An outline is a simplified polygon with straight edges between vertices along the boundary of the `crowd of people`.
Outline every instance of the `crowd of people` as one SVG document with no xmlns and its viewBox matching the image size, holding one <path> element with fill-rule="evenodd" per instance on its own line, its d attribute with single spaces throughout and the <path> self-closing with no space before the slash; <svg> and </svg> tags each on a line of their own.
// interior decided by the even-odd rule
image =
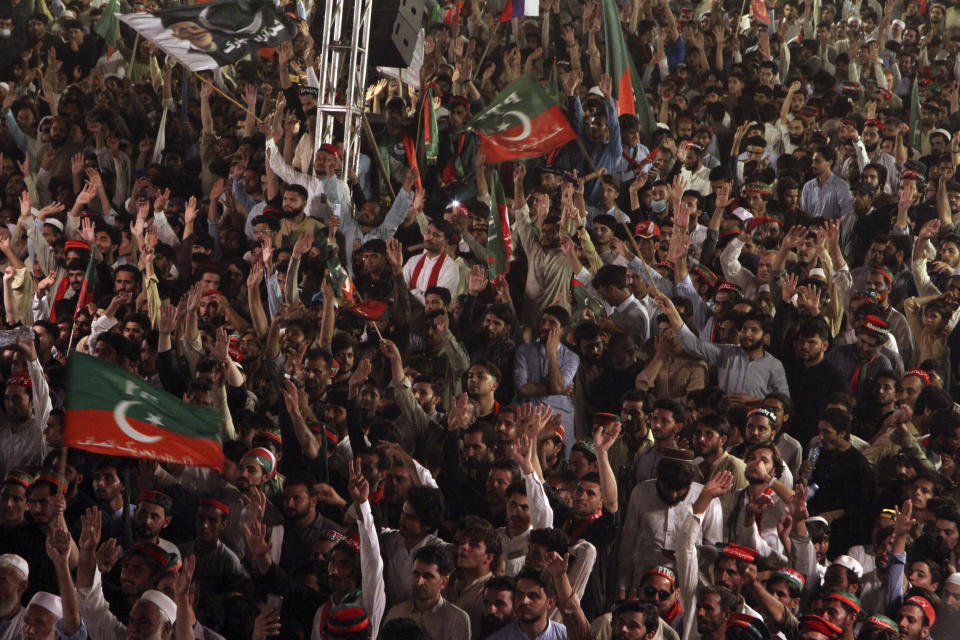
<svg viewBox="0 0 960 640">
<path fill-rule="evenodd" d="M 393 77 L 370 69 L 366 105 L 375 136 L 364 141 L 358 166 L 343 161 L 342 130 L 315 148 L 323 2 L 279 3 L 298 20 L 297 37 L 200 79 L 124 25 L 108 43 L 109 15 L 170 7 L 154 0 L 7 0 L 0 5 L 0 267 L 3 271 L 0 365 L 4 396 L 0 433 L 0 640 L 167 639 L 492 640 L 947 640 L 960 637 L 960 388 L 953 378 L 960 340 L 960 3 L 922 0 L 764 1 L 552 0 L 502 1 L 429 0 L 421 64 Z M 99 455 L 64 446 L 68 363 L 76 350 L 101 359 L 192 405 L 213 407 L 221 418 L 222 470 Z M 541 157 L 493 164 L 470 122 L 502 89 L 529 73 L 569 119 L 578 139 Z M 636 69 L 637 101 L 625 99 L 609 58 L 621 31 Z M 436 160 L 425 154 L 425 111 L 437 113 L 440 137 Z M 200 41 L 198 22 L 166 24 L 178 38 Z M 538 16 L 510 18 L 513 5 L 538 5 Z"/>
</svg>

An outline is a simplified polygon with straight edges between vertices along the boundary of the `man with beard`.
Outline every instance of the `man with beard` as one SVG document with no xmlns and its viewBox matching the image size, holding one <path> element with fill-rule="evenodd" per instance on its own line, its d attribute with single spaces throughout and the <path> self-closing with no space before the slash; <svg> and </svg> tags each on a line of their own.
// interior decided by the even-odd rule
<svg viewBox="0 0 960 640">
<path fill-rule="evenodd" d="M 740 608 L 739 598 L 727 588 L 720 586 L 701 586 L 697 591 L 696 628 L 702 640 L 725 640 L 729 617 Z"/>
<path fill-rule="evenodd" d="M 285 477 L 282 493 L 282 509 L 285 520 L 279 564 L 280 568 L 292 574 L 303 559 L 311 555 L 315 546 L 323 539 L 323 532 L 330 529 L 339 530 L 337 523 L 324 517 L 317 512 L 318 493 L 315 488 L 316 480 L 311 474 L 304 472 L 296 472 Z"/>
<path fill-rule="evenodd" d="M 419 188 L 415 194 L 412 190 L 419 178 L 419 172 L 414 168 L 408 171 L 401 189 L 398 193 L 389 210 L 384 214 L 383 207 L 377 199 L 368 200 L 356 211 L 350 206 L 342 206 L 340 229 L 344 236 L 344 247 L 346 251 L 346 263 L 352 271 L 354 247 L 359 243 L 364 247 L 372 240 L 388 241 L 394 236 L 410 207 L 420 211 L 423 207 L 424 192 Z"/>
<path fill-rule="evenodd" d="M 25 559 L 15 554 L 6 553 L 0 556 L 0 640 L 14 640 L 20 637 L 25 609 L 20 603 L 28 587 L 29 565 Z"/>
<path fill-rule="evenodd" d="M 937 616 L 937 622 L 934 626 L 931 635 L 935 637 L 947 637 L 943 634 L 955 630 L 960 622 L 960 573 L 953 573 L 945 580 L 941 596 L 941 606 Z"/>
<path fill-rule="evenodd" d="M 610 624 L 611 640 L 654 640 L 657 636 L 658 632 L 664 625 L 658 616 L 656 607 L 649 603 L 636 600 L 630 600 L 620 604 L 614 611 Z"/>
<path fill-rule="evenodd" d="M 411 293 L 423 306 L 425 302 L 425 293 L 430 287 L 438 286 L 448 289 L 452 298 L 458 294 L 460 281 L 459 268 L 455 260 L 449 256 L 446 250 L 447 245 L 455 243 L 455 230 L 446 220 L 438 219 L 430 222 L 424 235 L 423 252 L 410 258 L 403 268 L 403 277 Z"/>
<path fill-rule="evenodd" d="M 740 345 L 720 345 L 707 342 L 693 334 L 683 321 L 672 301 L 660 293 L 657 297 L 657 303 L 666 316 L 684 347 L 688 352 L 718 367 L 718 386 L 729 396 L 731 401 L 743 404 L 758 402 L 771 392 L 790 393 L 782 363 L 764 350 L 764 339 L 770 332 L 770 319 L 767 315 L 755 310 L 744 315 L 739 334 Z"/>
<path fill-rule="evenodd" d="M 94 469 L 93 480 L 94 495 L 98 509 L 102 514 L 103 520 L 102 529 L 104 538 L 121 538 L 124 528 L 123 522 L 124 514 L 123 506 L 124 502 L 123 492 L 125 487 L 125 482 L 122 478 L 124 466 L 120 460 L 115 458 L 106 458 L 99 461 Z M 130 518 L 133 519 L 135 505 L 130 504 L 127 509 Z"/>
<path fill-rule="evenodd" d="M 796 357 L 787 359 L 786 374 L 794 409 L 793 418 L 790 425 L 791 434 L 802 444 L 806 444 L 816 433 L 816 426 L 819 415 L 825 407 L 826 399 L 831 393 L 847 391 L 848 387 L 847 382 L 835 365 L 826 359 L 825 355 L 830 345 L 830 331 L 825 321 L 820 317 L 804 319 L 799 325 L 793 337 L 792 349 Z"/>
<path fill-rule="evenodd" d="M 658 617 L 677 634 L 682 633 L 683 609 L 680 600 L 680 594 L 675 572 L 668 566 L 656 566 L 645 572 L 639 586 L 638 599 L 655 607 Z"/>
<path fill-rule="evenodd" d="M 134 619 L 136 614 L 131 610 L 146 592 L 155 588 L 158 580 L 164 573 L 173 568 L 166 550 L 150 542 L 137 542 L 122 556 L 119 588 L 100 579 L 96 556 L 102 531 L 100 512 L 91 507 L 84 517 L 77 571 L 77 588 L 81 610 L 93 632 L 96 621 L 89 618 L 102 616 L 109 619 L 115 624 Z M 103 634 L 98 628 L 96 638 L 112 637 Z"/>
<path fill-rule="evenodd" d="M 692 141 L 688 141 L 681 144 L 678 159 L 684 164 L 679 173 L 687 185 L 687 189 L 698 192 L 701 196 L 706 197 L 712 193 L 709 177 L 710 169 L 703 165 L 702 159 L 705 149 Z"/>
<path fill-rule="evenodd" d="M 521 326 L 526 329 L 536 327 L 547 308 L 559 301 L 565 311 L 568 307 L 567 299 L 570 280 L 573 274 L 569 261 L 561 248 L 559 217 L 555 215 L 548 215 L 550 208 L 550 198 L 545 194 L 536 194 L 534 208 L 537 219 L 544 219 L 538 234 L 531 219 L 531 211 L 526 202 L 524 187 L 525 168 L 521 165 L 514 169 L 514 200 L 525 204 L 519 209 L 514 211 L 517 239 L 527 258 L 527 276 L 522 305 Z M 573 431 L 571 424 L 568 430 L 572 445 Z"/>
<path fill-rule="evenodd" d="M 471 401 L 476 405 L 478 420 L 484 420 L 488 422 L 497 420 L 500 410 L 500 404 L 495 398 L 495 393 L 499 386 L 501 378 L 501 372 L 495 364 L 489 361 L 480 361 L 471 366 L 466 373 L 467 393 Z"/>
<path fill-rule="evenodd" d="M 790 474 L 771 440 L 767 440 L 750 445 L 744 454 L 744 474 L 748 483 L 747 487 L 736 494 L 728 523 L 729 539 L 758 550 L 764 558 L 772 553 L 786 554 L 777 530 L 782 517 L 788 513 L 788 504 L 793 497 L 792 478 L 783 479 L 783 474 Z M 769 411 L 759 407 L 753 411 Z"/>
<path fill-rule="evenodd" d="M 561 306 L 550 306 L 544 309 L 536 325 L 540 330 L 540 338 L 535 343 L 520 345 L 517 349 L 515 361 L 514 378 L 518 396 L 532 402 L 545 404 L 560 415 L 565 431 L 567 449 L 571 448 L 575 440 L 573 418 L 572 383 L 579 364 L 579 357 L 560 342 L 563 332 L 570 320 L 569 312 Z"/>
<path fill-rule="evenodd" d="M 440 183 L 446 188 L 448 193 L 452 191 L 460 201 L 467 201 L 473 198 L 475 194 L 472 187 L 475 185 L 476 169 L 475 161 L 477 145 L 477 136 L 467 125 L 471 111 L 471 104 L 465 97 L 453 96 L 446 105 L 449 113 L 447 130 L 440 135 L 440 154 L 437 165 L 442 168 L 440 174 Z"/>
<path fill-rule="evenodd" d="M 472 361 L 488 360 L 497 365 L 501 372 L 513 370 L 513 359 L 516 346 L 513 337 L 517 330 L 518 320 L 512 304 L 506 303 L 491 304 L 482 310 L 482 322 L 480 327 L 476 326 L 479 314 L 476 313 L 477 299 L 486 289 L 488 284 L 486 272 L 481 266 L 475 266 L 470 273 L 468 293 L 461 312 L 459 323 L 459 335 L 463 337 L 463 343 Z M 500 403 L 510 402 L 514 395 L 512 380 L 502 380 L 495 395 Z"/>
<path fill-rule="evenodd" d="M 428 545 L 444 543 L 437 535 L 437 529 L 443 524 L 444 514 L 444 502 L 442 493 L 438 489 L 422 486 L 415 486 L 410 488 L 404 501 L 397 529 L 385 530 L 380 537 L 380 544 L 384 561 L 384 575 L 387 607 L 399 603 L 413 597 L 410 577 L 413 567 L 414 554 L 420 549 Z"/>
<path fill-rule="evenodd" d="M 280 234 L 288 244 L 293 245 L 304 234 L 311 233 L 314 238 L 322 238 L 325 227 L 319 219 L 307 215 L 306 210 L 308 199 L 307 189 L 298 184 L 289 184 L 283 189 L 282 200 L 282 214 Z"/>
<path fill-rule="evenodd" d="M 43 431 L 52 408 L 49 393 L 49 388 L 37 356 L 33 338 L 18 341 L 19 359 L 15 359 L 13 373 L 8 377 L 4 393 L 4 411 L 0 423 L 0 473 L 5 474 L 15 467 L 39 464 L 47 452 L 43 437 Z"/>
<path fill-rule="evenodd" d="M 480 627 L 475 637 L 483 639 L 488 637 L 514 620 L 513 601 L 513 593 L 517 585 L 512 577 L 505 576 L 493 576 L 484 584 L 483 597 L 483 612 L 480 619 Z"/>
<path fill-rule="evenodd" d="M 172 521 L 172 514 L 173 502 L 169 495 L 159 491 L 145 490 L 140 492 L 134 517 L 134 532 L 136 540 L 157 544 L 161 544 L 160 533 L 169 526 Z"/>
<path fill-rule="evenodd" d="M 698 481 L 703 482 L 722 471 L 731 472 L 733 479 L 732 492 L 728 492 L 720 498 L 721 509 L 725 522 L 732 511 L 736 493 L 747 487 L 748 483 L 745 473 L 745 464 L 741 459 L 729 454 L 725 448 L 731 432 L 730 424 L 724 416 L 715 414 L 706 414 L 699 417 L 695 425 L 692 443 L 694 452 L 699 456 L 693 461 L 699 473 Z"/>
<path fill-rule="evenodd" d="M 896 194 L 899 184 L 899 174 L 895 158 L 880 147 L 881 138 L 884 131 L 883 121 L 876 119 L 865 120 L 860 135 L 852 125 L 841 127 L 840 135 L 853 137 L 856 156 L 847 160 L 844 164 L 848 166 L 841 167 L 841 175 L 848 175 L 847 172 L 855 162 L 861 172 L 867 164 L 876 164 L 885 168 L 887 172 L 887 183 L 881 187 L 889 194 Z"/>
<path fill-rule="evenodd" d="M 404 100 L 398 96 L 388 100 L 384 108 L 385 114 L 385 123 L 384 132 L 378 138 L 378 151 L 383 159 L 388 176 L 394 186 L 400 186 L 401 180 L 417 170 L 416 142 L 411 134 L 407 132 L 405 125 L 405 108 Z M 420 187 L 419 174 L 412 180 Z M 384 188 L 382 193 L 386 194 L 388 190 Z"/>
<path fill-rule="evenodd" d="M 592 321 L 586 321 L 579 324 L 573 331 L 573 338 L 572 343 L 580 359 L 580 364 L 574 378 L 573 388 L 575 437 L 579 438 L 587 438 L 592 431 L 592 408 L 593 404 L 590 397 L 590 391 L 595 381 L 604 372 L 603 359 L 605 348 L 604 340 L 599 325 Z"/>
<path fill-rule="evenodd" d="M 677 447 L 677 440 L 684 425 L 686 414 L 684 407 L 674 400 L 664 398 L 658 400 L 653 404 L 650 422 L 653 441 L 653 446 L 644 450 L 634 458 L 631 467 L 632 474 L 631 479 L 634 484 L 638 484 L 656 477 L 656 472 L 659 462 L 672 450 Z"/>
<path fill-rule="evenodd" d="M 439 545 L 427 545 L 418 550 L 414 555 L 413 567 L 411 577 L 413 595 L 411 599 L 399 603 L 390 608 L 384 618 L 385 623 L 392 619 L 408 617 L 419 621 L 425 627 L 431 638 L 438 638 L 448 640 L 467 640 L 471 637 L 470 626 L 470 619 L 466 612 L 449 602 L 440 594 L 447 585 L 454 567 L 450 554 L 446 547 Z"/>
<path fill-rule="evenodd" d="M 75 154 L 82 152 L 82 148 L 78 145 L 68 142 L 71 124 L 66 118 L 56 116 L 51 119 L 50 134 L 49 142 L 41 144 L 39 157 L 44 158 L 47 153 L 53 152 L 52 160 L 44 160 L 44 167 L 50 174 L 52 178 L 70 183 L 72 176 L 72 159 Z M 81 29 L 82 38 L 82 27 L 77 22 L 77 29 Z"/>
<path fill-rule="evenodd" d="M 283 161 L 283 156 L 278 148 L 279 139 L 275 136 L 266 141 L 266 156 L 270 168 L 287 186 L 284 192 L 284 217 L 287 218 L 286 197 L 286 190 L 293 186 L 298 186 L 303 199 L 300 211 L 307 210 L 311 218 L 320 221 L 326 220 L 329 215 L 324 209 L 324 197 L 326 205 L 348 207 L 350 202 L 349 190 L 345 182 L 335 174 L 342 164 L 339 147 L 335 144 L 327 143 L 322 144 L 315 154 L 313 160 L 314 175 L 299 171 Z M 321 221 L 319 228 L 324 228 Z"/>
<path fill-rule="evenodd" d="M 621 569 L 617 584 L 619 600 L 635 592 L 641 578 L 639 568 L 669 561 L 669 557 L 675 549 L 679 527 L 678 521 L 687 505 L 692 505 L 700 495 L 703 485 L 694 481 L 695 469 L 691 463 L 692 452 L 670 448 L 657 465 L 655 478 L 641 483 L 633 490 L 627 508 L 621 537 L 619 564 Z M 699 537 L 704 544 L 711 545 L 721 540 L 722 514 L 719 500 L 711 499 L 704 513 Z"/>
</svg>

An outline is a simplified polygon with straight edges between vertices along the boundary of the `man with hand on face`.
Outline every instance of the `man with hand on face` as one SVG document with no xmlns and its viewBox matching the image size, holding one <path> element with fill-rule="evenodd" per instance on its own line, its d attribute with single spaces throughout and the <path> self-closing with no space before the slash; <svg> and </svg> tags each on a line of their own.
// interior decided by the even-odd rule
<svg viewBox="0 0 960 640">
<path fill-rule="evenodd" d="M 521 345 L 517 348 L 513 375 L 518 396 L 531 402 L 547 404 L 555 413 L 560 413 L 565 432 L 565 444 L 568 452 L 576 439 L 574 425 L 574 407 L 571 394 L 573 379 L 579 365 L 579 356 L 562 344 L 563 332 L 570 320 L 569 314 L 562 306 L 550 306 L 545 309 L 537 324 L 540 328 L 540 339 L 534 343 Z"/>
<path fill-rule="evenodd" d="M 667 563 L 675 550 L 683 512 L 687 505 L 695 504 L 704 486 L 693 480 L 696 472 L 692 462 L 693 452 L 669 448 L 657 465 L 655 478 L 641 483 L 633 490 L 627 508 L 621 535 L 619 564 L 618 599 L 624 599 L 636 589 L 642 577 L 636 567 L 657 563 L 659 558 Z M 706 505 L 697 542 L 711 545 L 721 540 L 722 526 L 720 501 L 713 499 Z"/>
</svg>

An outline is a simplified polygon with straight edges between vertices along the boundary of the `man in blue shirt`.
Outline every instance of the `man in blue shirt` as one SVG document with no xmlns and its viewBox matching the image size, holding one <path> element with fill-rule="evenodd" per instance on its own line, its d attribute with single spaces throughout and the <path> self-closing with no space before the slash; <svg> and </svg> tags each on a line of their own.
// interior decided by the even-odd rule
<svg viewBox="0 0 960 640">
<path fill-rule="evenodd" d="M 574 407 L 572 397 L 572 383 L 579 365 L 579 357 L 561 343 L 561 338 L 569 321 L 569 313 L 559 305 L 545 308 L 540 321 L 540 337 L 536 342 L 517 346 L 514 369 L 514 379 L 518 396 L 533 402 L 545 404 L 561 415 L 565 433 L 565 446 L 568 454 L 575 441 L 574 424 Z"/>
</svg>

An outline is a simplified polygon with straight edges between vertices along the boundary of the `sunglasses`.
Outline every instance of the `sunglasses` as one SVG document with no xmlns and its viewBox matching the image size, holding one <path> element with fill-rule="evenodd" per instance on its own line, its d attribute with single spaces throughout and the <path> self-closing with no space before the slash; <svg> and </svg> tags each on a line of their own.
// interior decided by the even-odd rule
<svg viewBox="0 0 960 640">
<path fill-rule="evenodd" d="M 646 598 L 652 599 L 656 599 L 659 601 L 665 601 L 673 594 L 670 592 L 656 589 L 652 587 L 646 587 L 643 589 L 643 593 Z"/>
</svg>

